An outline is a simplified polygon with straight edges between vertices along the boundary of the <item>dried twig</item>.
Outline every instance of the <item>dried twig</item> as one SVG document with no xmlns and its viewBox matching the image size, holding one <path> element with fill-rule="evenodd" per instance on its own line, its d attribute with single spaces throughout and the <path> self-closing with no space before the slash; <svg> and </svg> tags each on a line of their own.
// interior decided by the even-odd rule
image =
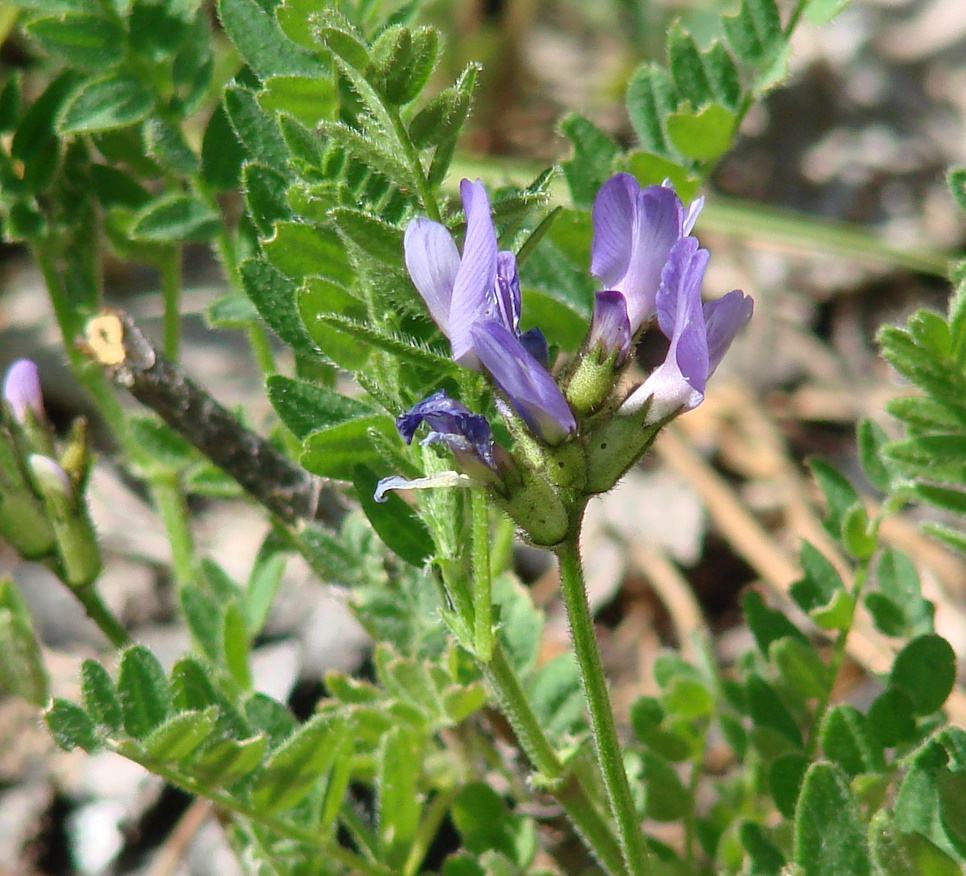
<svg viewBox="0 0 966 876">
<path fill-rule="evenodd" d="M 130 391 L 136 399 L 156 412 L 166 423 L 242 486 L 252 497 L 284 521 L 291 523 L 300 519 L 315 519 L 333 525 L 342 517 L 343 509 L 335 493 L 289 459 L 264 438 L 248 430 L 201 386 L 182 373 L 173 362 L 157 351 L 127 315 L 119 311 L 103 311 L 88 321 L 85 330 L 86 350 L 108 371 L 115 383 Z"/>
</svg>

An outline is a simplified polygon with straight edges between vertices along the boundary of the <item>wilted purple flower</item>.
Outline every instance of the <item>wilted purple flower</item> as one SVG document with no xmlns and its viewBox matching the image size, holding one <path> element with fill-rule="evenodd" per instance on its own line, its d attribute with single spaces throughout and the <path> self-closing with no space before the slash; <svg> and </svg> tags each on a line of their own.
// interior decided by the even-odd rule
<svg viewBox="0 0 966 876">
<path fill-rule="evenodd" d="M 689 234 L 703 204 L 703 199 L 697 200 L 686 209 L 670 184 L 642 187 L 634 177 L 627 173 L 618 173 L 603 184 L 595 200 L 592 213 L 594 231 L 591 250 L 591 273 L 601 280 L 605 290 L 620 292 L 624 298 L 630 335 L 634 336 L 643 324 L 654 315 L 656 298 L 663 270 L 672 247 L 683 237 Z"/>
<path fill-rule="evenodd" d="M 493 450 L 494 444 L 490 426 L 485 417 L 474 413 L 459 401 L 449 398 L 444 390 L 440 390 L 415 405 L 408 411 L 397 417 L 396 424 L 401 435 L 407 444 L 411 443 L 417 429 L 425 421 L 432 431 L 419 443 L 426 445 L 437 442 L 446 444 L 454 453 L 458 461 L 475 468 L 482 465 L 496 471 Z"/>
<path fill-rule="evenodd" d="M 405 261 L 411 277 L 437 324 L 449 339 L 454 360 L 471 369 L 485 368 L 522 418 L 545 442 L 557 443 L 576 429 L 576 422 L 560 390 L 540 359 L 545 359 L 546 344 L 541 335 L 531 331 L 521 336 L 519 326 L 521 299 L 516 259 L 512 252 L 499 251 L 486 191 L 481 181 L 462 180 L 461 192 L 467 224 L 462 256 L 447 228 L 427 218 L 416 218 L 407 227 L 404 240 Z"/>
<path fill-rule="evenodd" d="M 5 401 L 9 404 L 15 419 L 22 425 L 25 421 L 29 410 L 36 420 L 41 422 L 46 419 L 43 402 L 38 369 L 35 363 L 27 359 L 19 359 L 9 367 L 4 378 L 2 394 Z"/>
<path fill-rule="evenodd" d="M 664 268 L 656 301 L 659 327 L 671 342 L 666 359 L 624 403 L 622 411 L 629 413 L 639 409 L 650 399 L 647 417 L 648 424 L 656 423 L 678 412 L 693 409 L 703 400 L 706 383 L 717 367 L 737 333 L 751 318 L 754 302 L 737 289 L 717 300 L 701 304 L 701 287 L 709 255 L 694 238 L 686 237 L 674 245 Z"/>
<path fill-rule="evenodd" d="M 452 450 L 461 472 L 443 472 L 412 480 L 397 476 L 382 479 L 377 486 L 375 501 L 383 501 L 387 491 L 398 489 L 416 489 L 446 486 L 479 486 L 499 481 L 497 457 L 503 452 L 494 443 L 490 426 L 485 417 L 474 413 L 460 402 L 450 398 L 441 390 L 419 402 L 406 412 L 397 417 L 396 426 L 407 444 L 411 443 L 419 426 L 424 422 L 432 429 L 420 444 L 443 443 Z"/>
</svg>

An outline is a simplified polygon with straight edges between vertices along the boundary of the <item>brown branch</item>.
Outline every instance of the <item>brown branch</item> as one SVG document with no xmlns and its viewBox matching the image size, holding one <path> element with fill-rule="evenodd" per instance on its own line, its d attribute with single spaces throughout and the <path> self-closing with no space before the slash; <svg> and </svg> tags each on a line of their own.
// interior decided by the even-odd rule
<svg viewBox="0 0 966 876">
<path fill-rule="evenodd" d="M 129 391 L 140 402 L 154 411 L 171 427 L 226 473 L 263 506 L 289 524 L 300 519 L 314 519 L 333 525 L 342 518 L 344 511 L 335 493 L 288 458 L 265 439 L 242 426 L 236 417 L 155 348 L 127 315 L 121 311 L 107 310 L 90 319 L 85 326 L 85 350 L 105 368 L 115 383 Z"/>
</svg>

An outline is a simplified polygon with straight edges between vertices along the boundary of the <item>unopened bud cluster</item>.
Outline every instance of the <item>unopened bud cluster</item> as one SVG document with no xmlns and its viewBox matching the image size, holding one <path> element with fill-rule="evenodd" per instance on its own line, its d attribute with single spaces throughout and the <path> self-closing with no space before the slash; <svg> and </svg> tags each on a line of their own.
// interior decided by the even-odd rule
<svg viewBox="0 0 966 876">
<path fill-rule="evenodd" d="M 21 359 L 9 366 L 4 379 L 0 407 L 0 536 L 25 558 L 52 562 L 66 584 L 76 588 L 91 586 L 100 570 L 101 562 L 95 533 L 83 500 L 83 492 L 90 461 L 84 420 L 76 421 L 67 441 L 58 457 L 54 433 L 45 411 L 37 366 L 31 360 Z"/>
</svg>

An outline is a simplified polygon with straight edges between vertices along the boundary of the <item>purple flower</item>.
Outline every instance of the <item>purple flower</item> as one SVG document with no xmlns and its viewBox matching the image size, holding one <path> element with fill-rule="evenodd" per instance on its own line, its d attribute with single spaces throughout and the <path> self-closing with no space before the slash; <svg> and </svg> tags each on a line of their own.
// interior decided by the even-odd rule
<svg viewBox="0 0 966 876">
<path fill-rule="evenodd" d="M 424 422 L 432 429 L 420 443 L 424 445 L 441 442 L 451 449 L 461 471 L 440 472 L 421 478 L 409 479 L 399 476 L 391 476 L 380 481 L 375 492 L 376 501 L 383 502 L 388 491 L 399 489 L 420 489 L 455 486 L 482 486 L 498 482 L 499 478 L 498 456 L 503 463 L 503 450 L 494 444 L 490 426 L 485 417 L 474 413 L 460 402 L 449 397 L 441 390 L 419 402 L 396 419 L 396 426 L 407 444 L 411 443 L 419 426 Z"/>
<path fill-rule="evenodd" d="M 611 177 L 600 189 L 594 203 L 592 214 L 594 232 L 591 250 L 591 273 L 600 279 L 605 289 L 620 292 L 624 298 L 630 335 L 634 336 L 643 324 L 654 315 L 656 298 L 663 270 L 673 246 L 683 237 L 689 234 L 703 204 L 703 199 L 697 200 L 686 209 L 670 184 L 642 187 L 634 177 L 626 172 Z"/>
<path fill-rule="evenodd" d="M 499 251 L 486 191 L 481 181 L 462 180 L 461 192 L 467 224 L 462 256 L 447 228 L 426 218 L 416 218 L 407 227 L 404 240 L 405 261 L 411 277 L 437 324 L 450 340 L 453 358 L 463 366 L 478 370 L 485 368 L 525 422 L 547 443 L 557 443 L 576 429 L 576 422 L 559 389 L 545 367 L 546 344 L 541 335 L 531 332 L 521 335 L 519 328 L 521 298 L 516 259 L 511 251 Z"/>
<path fill-rule="evenodd" d="M 478 469 L 481 464 L 496 472 L 493 450 L 494 444 L 490 426 L 485 417 L 474 413 L 460 402 L 448 397 L 444 390 L 440 390 L 416 404 L 408 411 L 398 416 L 395 424 L 407 444 L 411 443 L 418 427 L 424 422 L 433 430 L 419 443 L 426 445 L 437 442 L 446 444 L 465 468 Z"/>
<path fill-rule="evenodd" d="M 38 422 L 46 421 L 38 369 L 35 363 L 27 359 L 19 359 L 9 367 L 4 378 L 2 394 L 12 411 L 14 418 L 21 424 L 25 423 L 29 411 Z"/>
<path fill-rule="evenodd" d="M 662 332 L 671 340 L 666 359 L 627 400 L 622 407 L 622 412 L 633 413 L 650 400 L 646 423 L 653 424 L 682 411 L 693 409 L 703 400 L 707 380 L 715 370 L 738 332 L 751 318 L 754 302 L 737 289 L 717 300 L 701 305 L 701 287 L 709 255 L 694 238 L 687 237 L 672 246 L 656 298 L 658 322 Z"/>
</svg>

